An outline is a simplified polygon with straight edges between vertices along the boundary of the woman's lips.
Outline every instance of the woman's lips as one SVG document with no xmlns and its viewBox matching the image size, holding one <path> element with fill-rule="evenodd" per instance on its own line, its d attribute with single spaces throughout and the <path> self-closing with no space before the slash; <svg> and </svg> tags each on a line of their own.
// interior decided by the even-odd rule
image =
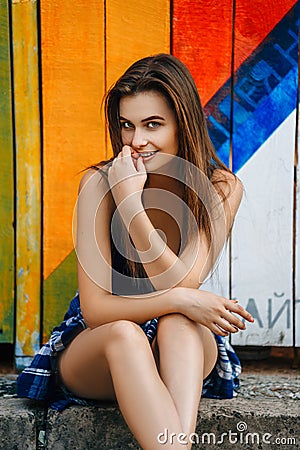
<svg viewBox="0 0 300 450">
<path fill-rule="evenodd" d="M 148 161 L 154 157 L 157 152 L 158 151 L 154 151 L 150 152 L 141 152 L 137 154 L 142 157 L 143 161 Z"/>
</svg>

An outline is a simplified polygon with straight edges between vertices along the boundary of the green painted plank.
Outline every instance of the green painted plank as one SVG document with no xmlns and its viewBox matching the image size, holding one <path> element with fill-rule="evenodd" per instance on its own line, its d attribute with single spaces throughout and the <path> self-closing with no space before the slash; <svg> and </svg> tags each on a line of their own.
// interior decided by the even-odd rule
<svg viewBox="0 0 300 450">
<path fill-rule="evenodd" d="M 47 340 L 53 327 L 59 324 L 63 319 L 63 317 L 68 308 L 70 301 L 76 292 L 77 286 L 77 259 L 74 249 L 44 282 L 44 288 L 43 295 L 44 301 L 43 338 L 44 342 Z"/>
<path fill-rule="evenodd" d="M 0 343 L 12 343 L 14 334 L 13 323 L 14 325 L 14 232 L 13 228 L 14 212 L 13 169 L 13 148 L 11 83 L 10 64 L 10 46 L 9 42 L 10 38 L 8 2 L 3 0 L 0 4 L 0 168 L 1 178 L 0 201 L 0 297 Z"/>
</svg>

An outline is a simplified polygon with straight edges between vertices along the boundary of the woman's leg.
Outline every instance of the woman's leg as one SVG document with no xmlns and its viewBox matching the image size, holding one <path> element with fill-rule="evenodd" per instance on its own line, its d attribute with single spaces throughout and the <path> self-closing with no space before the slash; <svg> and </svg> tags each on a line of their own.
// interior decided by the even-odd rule
<svg viewBox="0 0 300 450">
<path fill-rule="evenodd" d="M 217 356 L 217 348 L 215 340 L 210 330 L 192 321 L 183 315 L 177 314 L 172 314 L 159 318 L 157 337 L 157 344 L 159 352 L 159 370 L 161 377 L 172 397 L 179 415 L 183 431 L 188 435 L 195 431 L 197 416 L 202 389 L 202 381 L 211 371 L 215 364 Z"/>
<path fill-rule="evenodd" d="M 131 322 L 125 321 L 118 321 L 90 330 L 86 330 L 79 334 L 63 353 L 59 362 L 59 369 L 62 380 L 67 387 L 79 396 L 96 399 L 108 399 L 116 397 L 125 420 L 143 449 L 155 450 L 162 448 L 157 439 L 158 435 L 166 429 L 177 436 L 182 430 L 178 414 L 172 398 L 158 373 L 151 348 L 145 335 L 139 326 Z M 167 449 L 182 449 L 186 447 L 176 441 L 172 446 L 169 441 L 163 447 Z"/>
</svg>

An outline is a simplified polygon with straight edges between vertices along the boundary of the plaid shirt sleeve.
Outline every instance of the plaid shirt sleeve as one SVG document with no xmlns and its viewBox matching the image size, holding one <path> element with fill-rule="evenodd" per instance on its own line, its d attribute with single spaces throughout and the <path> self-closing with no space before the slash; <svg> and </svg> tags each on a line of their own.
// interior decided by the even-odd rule
<svg viewBox="0 0 300 450">
<path fill-rule="evenodd" d="M 80 308 L 79 297 L 78 293 L 76 293 L 65 316 L 63 321 L 58 327 L 54 328 L 49 341 L 44 345 L 34 357 L 30 365 L 22 371 L 17 380 L 17 396 L 24 397 L 40 400 L 49 400 L 55 391 L 57 382 L 56 365 L 56 358 L 57 352 L 64 350 L 67 346 L 86 326 Z"/>
</svg>

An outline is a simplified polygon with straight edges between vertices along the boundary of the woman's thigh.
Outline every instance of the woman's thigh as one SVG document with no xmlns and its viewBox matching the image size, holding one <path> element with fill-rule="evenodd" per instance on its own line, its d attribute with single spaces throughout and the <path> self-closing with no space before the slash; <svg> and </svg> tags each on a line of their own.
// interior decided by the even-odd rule
<svg viewBox="0 0 300 450">
<path fill-rule="evenodd" d="M 58 364 L 59 375 L 61 380 L 66 387 L 78 396 L 93 399 L 115 399 L 114 389 L 108 363 L 105 354 L 105 349 L 108 342 L 110 331 L 110 324 L 106 324 L 102 326 L 94 329 L 87 329 L 81 332 L 68 346 L 59 357 Z"/>
<path fill-rule="evenodd" d="M 58 362 L 58 367 L 61 380 L 67 388 L 77 395 L 81 397 L 93 399 L 112 400 L 116 400 L 110 365 L 114 366 L 116 370 L 121 371 L 125 361 L 129 361 L 132 364 L 143 364 L 143 361 L 138 361 L 131 356 L 140 349 L 147 359 L 147 352 L 152 353 L 151 348 L 148 342 L 145 334 L 139 326 L 132 322 L 124 320 L 120 320 L 103 325 L 93 329 L 87 329 L 81 332 L 69 345 L 62 353 Z"/>
</svg>

